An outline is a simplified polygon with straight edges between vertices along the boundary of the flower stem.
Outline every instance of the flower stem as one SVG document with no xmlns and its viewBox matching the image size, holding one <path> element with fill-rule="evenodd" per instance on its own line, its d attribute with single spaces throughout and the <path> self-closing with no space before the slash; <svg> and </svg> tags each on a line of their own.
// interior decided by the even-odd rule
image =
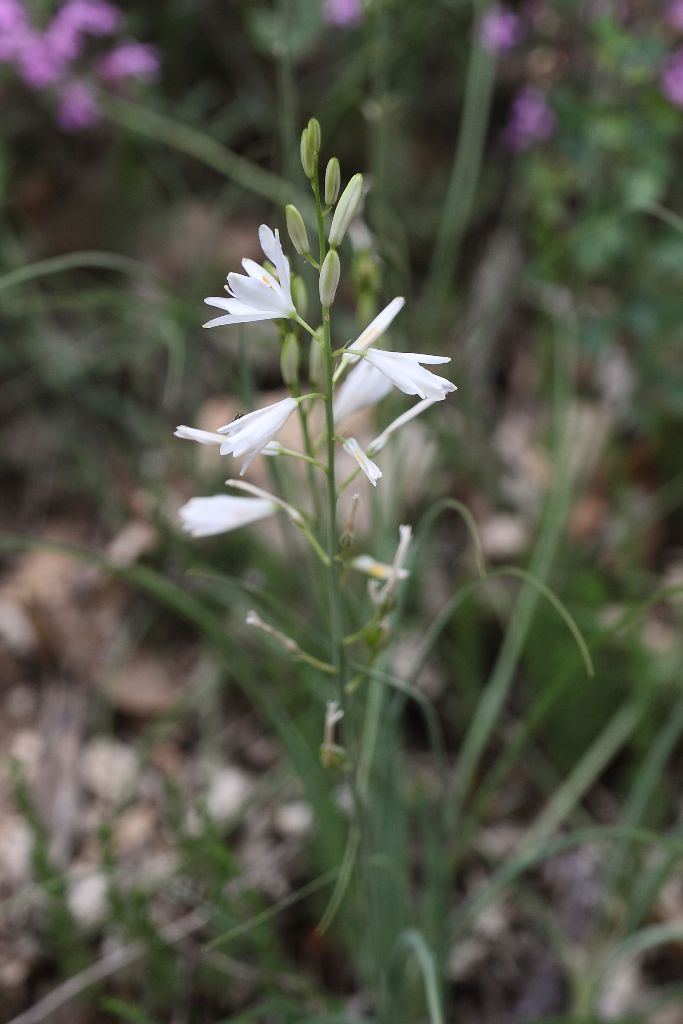
<svg viewBox="0 0 683 1024">
<path fill-rule="evenodd" d="M 344 631 L 339 576 L 337 524 L 337 493 L 335 463 L 335 432 L 333 406 L 334 384 L 334 357 L 331 340 L 330 307 L 323 307 L 323 343 L 326 375 L 325 400 L 326 423 L 328 497 L 327 555 L 329 559 L 328 578 L 332 662 L 337 672 L 339 708 L 345 708 L 345 694 L 346 654 L 343 642 Z M 326 253 L 326 242 L 317 162 L 311 183 L 314 195 L 319 246 L 319 261 L 322 266 Z"/>
</svg>

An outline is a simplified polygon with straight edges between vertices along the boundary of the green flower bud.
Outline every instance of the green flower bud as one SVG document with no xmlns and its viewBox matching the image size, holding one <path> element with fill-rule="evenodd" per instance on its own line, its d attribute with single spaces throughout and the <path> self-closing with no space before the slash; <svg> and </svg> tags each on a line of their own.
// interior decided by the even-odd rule
<svg viewBox="0 0 683 1024">
<path fill-rule="evenodd" d="M 325 204 L 330 207 L 334 205 L 339 195 L 341 180 L 340 164 L 338 158 L 334 157 L 328 162 L 325 174 L 324 197 Z"/>
<path fill-rule="evenodd" d="M 294 275 L 292 279 L 291 286 L 292 296 L 296 310 L 301 317 L 305 317 L 308 304 L 308 295 L 305 283 L 302 277 L 298 275 Z"/>
<path fill-rule="evenodd" d="M 302 131 L 300 147 L 300 153 L 302 166 L 307 178 L 312 179 L 315 173 L 315 153 L 312 145 L 309 128 L 307 127 Z"/>
<path fill-rule="evenodd" d="M 341 243 L 348 228 L 359 207 L 362 195 L 363 185 L 363 175 L 359 173 L 351 178 L 337 204 L 330 227 L 328 239 L 331 246 L 336 247 Z"/>
<path fill-rule="evenodd" d="M 302 216 L 296 207 L 289 203 L 285 208 L 287 229 L 293 245 L 297 252 L 302 255 L 307 254 L 310 250 L 306 228 Z"/>
<path fill-rule="evenodd" d="M 308 123 L 307 127 L 310 138 L 310 143 L 313 149 L 313 153 L 317 157 L 320 151 L 321 145 L 321 126 L 317 119 L 311 118 Z"/>
<path fill-rule="evenodd" d="M 318 332 L 311 342 L 309 354 L 309 377 L 310 381 L 313 386 L 321 389 L 325 386 L 326 374 L 326 370 L 322 332 Z"/>
<path fill-rule="evenodd" d="M 319 288 L 320 301 L 323 307 L 328 308 L 333 304 L 339 281 L 341 268 L 339 257 L 335 249 L 331 249 L 327 254 L 320 271 Z"/>
<path fill-rule="evenodd" d="M 292 332 L 288 332 L 285 336 L 281 349 L 280 362 L 282 377 L 285 383 L 288 387 L 293 388 L 297 383 L 299 378 L 300 350 L 299 342 L 297 336 Z"/>
</svg>

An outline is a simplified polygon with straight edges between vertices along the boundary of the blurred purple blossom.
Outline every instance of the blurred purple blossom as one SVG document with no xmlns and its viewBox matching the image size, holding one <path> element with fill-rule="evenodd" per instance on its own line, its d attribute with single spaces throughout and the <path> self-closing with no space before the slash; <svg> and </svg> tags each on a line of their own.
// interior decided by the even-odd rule
<svg viewBox="0 0 683 1024">
<path fill-rule="evenodd" d="M 121 9 L 109 0 L 64 0 L 45 30 L 40 32 L 30 22 L 28 0 L 0 0 L 0 61 L 12 64 L 24 83 L 34 89 L 52 89 L 57 103 L 57 117 L 61 128 L 71 131 L 91 126 L 99 120 L 97 93 L 98 80 L 107 85 L 133 78 L 150 79 L 158 72 L 159 60 L 154 48 L 130 39 L 110 47 L 97 64 L 85 65 L 84 52 L 87 37 L 108 37 L 117 32 L 124 20 Z"/>
<path fill-rule="evenodd" d="M 517 95 L 513 102 L 508 122 L 505 128 L 503 137 L 506 144 L 510 149 L 521 152 L 530 148 L 535 142 L 550 138 L 554 133 L 557 121 L 556 114 L 549 105 L 543 93 L 533 86 L 525 86 Z"/>
<path fill-rule="evenodd" d="M 17 0 L 0 0 L 0 61 L 10 61 L 15 59 L 22 44 L 28 33 L 28 23 L 23 5 Z"/>
<path fill-rule="evenodd" d="M 678 106 L 683 106 L 683 49 L 678 49 L 673 52 L 663 70 L 660 77 L 660 84 L 662 92 L 667 99 L 674 104 Z"/>
<path fill-rule="evenodd" d="M 523 32 L 522 22 L 519 16 L 507 8 L 501 5 L 495 5 L 487 11 L 482 21 L 480 40 L 483 48 L 492 53 L 504 52 L 513 48 L 521 39 Z"/>
<path fill-rule="evenodd" d="M 104 81 L 113 82 L 124 80 L 129 78 L 150 79 L 155 77 L 159 69 L 159 58 L 154 47 L 131 40 L 123 43 L 113 49 L 101 59 L 98 65 L 98 71 Z"/>
<path fill-rule="evenodd" d="M 357 24 L 362 18 L 363 12 L 361 0 L 324 0 L 323 11 L 324 20 L 331 24 L 339 26 L 347 26 Z"/>
<path fill-rule="evenodd" d="M 683 0 L 670 0 L 665 9 L 664 18 L 665 22 L 671 27 L 679 31 L 683 31 Z"/>
<path fill-rule="evenodd" d="M 58 122 L 65 131 L 76 131 L 90 127 L 99 122 L 100 118 L 100 113 L 95 94 L 92 88 L 88 83 L 81 81 L 72 81 L 65 86 L 61 92 L 58 111 Z"/>
</svg>

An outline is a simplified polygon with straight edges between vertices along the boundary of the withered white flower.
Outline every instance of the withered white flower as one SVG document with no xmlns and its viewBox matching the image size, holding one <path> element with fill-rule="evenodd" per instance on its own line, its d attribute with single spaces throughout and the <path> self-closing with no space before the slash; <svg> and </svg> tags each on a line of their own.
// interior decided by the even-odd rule
<svg viewBox="0 0 683 1024">
<path fill-rule="evenodd" d="M 358 365 L 353 368 L 340 387 L 334 399 L 334 421 L 337 425 L 356 412 L 368 406 L 378 403 L 391 391 L 392 384 L 387 377 L 374 367 L 366 359 L 361 359 Z"/>
<path fill-rule="evenodd" d="M 392 595 L 399 581 L 405 579 L 408 574 L 405 565 L 408 551 L 412 538 L 412 526 L 403 524 L 399 528 L 399 540 L 392 564 L 382 586 L 379 580 L 373 579 L 368 584 L 368 589 L 371 599 L 376 606 L 380 607 L 385 604 Z"/>
<path fill-rule="evenodd" d="M 428 408 L 435 404 L 437 400 L 432 398 L 428 398 L 415 403 L 412 407 L 395 419 L 386 427 L 382 433 L 372 440 L 367 447 L 367 451 L 369 455 L 373 456 L 377 454 L 382 450 L 393 433 L 408 422 L 419 415 Z"/>
<path fill-rule="evenodd" d="M 418 395 L 421 399 L 443 400 L 446 394 L 456 390 L 456 386 L 450 381 L 431 372 L 419 364 L 423 363 L 428 365 L 450 363 L 450 357 L 416 353 L 406 353 L 380 350 L 375 348 L 369 348 L 365 353 L 365 359 L 388 378 L 395 386 L 408 395 Z"/>
<path fill-rule="evenodd" d="M 213 319 L 202 325 L 207 328 L 231 324 L 245 323 L 271 319 L 287 318 L 295 313 L 291 292 L 291 280 L 289 264 L 281 245 L 278 230 L 274 231 L 262 224 L 259 230 L 259 240 L 264 254 L 276 269 L 277 277 L 264 267 L 249 258 L 241 261 L 247 275 L 232 273 L 227 276 L 229 298 L 219 297 L 209 297 L 204 300 L 206 304 L 225 310 L 226 314 Z"/>
<path fill-rule="evenodd" d="M 343 443 L 343 447 L 346 452 L 354 458 L 372 485 L 376 486 L 378 479 L 382 477 L 382 472 L 376 464 L 369 459 L 355 438 L 349 437 Z"/>
<path fill-rule="evenodd" d="M 181 507 L 178 513 L 184 530 L 194 537 L 206 537 L 228 532 L 267 517 L 275 513 L 276 505 L 273 501 L 262 498 L 247 498 L 225 495 L 217 495 L 206 497 L 194 497 Z"/>
<path fill-rule="evenodd" d="M 231 454 L 236 458 L 246 458 L 239 475 L 244 474 L 253 460 L 268 444 L 284 425 L 297 406 L 297 401 L 290 396 L 281 401 L 244 415 L 223 426 L 218 428 L 218 433 L 224 437 L 220 449 L 220 455 Z"/>
<path fill-rule="evenodd" d="M 401 580 L 406 579 L 409 575 L 409 571 L 401 566 L 397 571 L 392 564 L 380 562 L 369 555 L 361 555 L 354 558 L 350 563 L 351 567 L 372 577 L 372 579 L 382 582 L 386 581 L 393 577 L 394 573 L 397 573 L 397 578 Z"/>
</svg>

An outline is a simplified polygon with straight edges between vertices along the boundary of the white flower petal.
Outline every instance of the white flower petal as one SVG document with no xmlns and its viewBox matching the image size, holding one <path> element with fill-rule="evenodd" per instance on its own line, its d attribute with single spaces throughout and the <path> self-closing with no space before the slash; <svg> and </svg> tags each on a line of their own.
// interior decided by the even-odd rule
<svg viewBox="0 0 683 1024">
<path fill-rule="evenodd" d="M 287 316 L 291 307 L 286 302 L 279 288 L 276 290 L 261 280 L 257 280 L 251 277 L 231 272 L 228 276 L 228 284 L 231 291 L 237 300 L 255 310 L 275 310 L 282 316 Z"/>
<path fill-rule="evenodd" d="M 351 347 L 358 350 L 363 351 L 370 346 L 384 333 L 403 307 L 406 300 L 402 297 L 396 297 L 378 314 L 364 330 Z"/>
<path fill-rule="evenodd" d="M 203 328 L 208 328 L 225 325 L 257 322 L 281 318 L 282 314 L 278 312 L 255 312 L 255 313 L 231 315 L 227 315 L 215 318 L 203 324 Z"/>
<path fill-rule="evenodd" d="M 184 530 L 194 537 L 206 537 L 230 531 L 275 514 L 276 506 L 272 501 L 264 498 L 246 498 L 224 495 L 218 495 L 209 497 L 194 497 L 182 506 L 178 513 Z"/>
<path fill-rule="evenodd" d="M 349 347 L 359 352 L 365 351 L 371 345 L 385 332 L 405 304 L 405 299 L 401 297 L 396 297 L 379 313 L 363 331 L 353 344 Z M 359 355 L 344 354 L 335 373 L 335 381 L 340 377 L 346 367 L 357 362 Z"/>
<path fill-rule="evenodd" d="M 391 381 L 365 359 L 361 359 L 358 365 L 354 367 L 340 387 L 334 400 L 334 421 L 337 425 L 354 413 L 367 406 L 375 404 L 385 397 L 391 389 L 392 385 Z"/>
<path fill-rule="evenodd" d="M 220 445 L 223 443 L 223 436 L 217 433 L 211 432 L 196 428 L 191 427 L 184 425 L 180 425 L 175 429 L 174 436 L 184 439 L 191 440 L 201 444 L 207 445 L 211 444 Z"/>
<path fill-rule="evenodd" d="M 261 225 L 259 229 L 259 240 L 263 251 L 266 256 L 275 267 L 284 296 L 291 302 L 291 287 L 289 263 L 284 254 L 280 240 L 278 231 L 272 231 L 267 225 Z"/>
<path fill-rule="evenodd" d="M 408 422 L 420 414 L 428 408 L 435 404 L 436 399 L 428 398 L 416 403 L 410 408 L 390 423 L 381 434 L 371 441 L 367 448 L 368 454 L 372 456 L 377 454 L 382 450 L 393 433 Z"/>
<path fill-rule="evenodd" d="M 245 257 L 242 261 L 242 265 L 249 277 L 264 283 L 275 290 L 280 291 L 280 286 L 276 278 L 264 267 L 255 261 Z"/>
<path fill-rule="evenodd" d="M 382 472 L 376 464 L 370 460 L 360 446 L 355 438 L 349 437 L 343 443 L 343 447 L 346 452 L 353 457 L 373 486 L 376 486 L 377 480 L 382 477 Z"/>
</svg>

